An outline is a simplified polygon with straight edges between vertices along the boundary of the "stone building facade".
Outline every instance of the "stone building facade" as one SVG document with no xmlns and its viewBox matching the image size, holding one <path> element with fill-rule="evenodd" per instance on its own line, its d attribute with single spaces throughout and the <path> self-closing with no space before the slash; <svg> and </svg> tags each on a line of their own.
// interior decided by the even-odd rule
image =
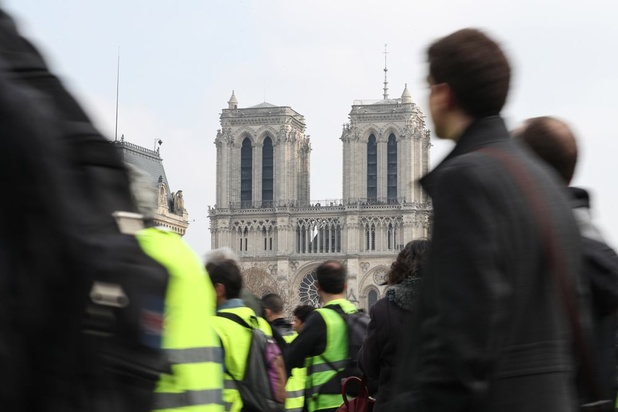
<svg viewBox="0 0 618 412">
<path fill-rule="evenodd" d="M 406 86 L 400 99 L 389 99 L 386 91 L 382 101 L 355 101 L 340 138 L 343 146 L 343 186 L 341 199 L 328 201 L 310 201 L 310 139 L 306 134 L 304 117 L 289 107 L 266 103 L 240 109 L 234 93 L 221 115 L 221 127 L 215 140 L 217 151 L 217 204 L 209 208 L 211 248 L 229 246 L 239 255 L 246 285 L 257 297 L 270 292 L 282 294 L 289 310 L 302 303 L 318 304 L 316 291 L 313 284 L 315 268 L 325 260 L 335 259 L 345 263 L 349 273 L 348 298 L 366 309 L 384 294 L 384 277 L 396 255 L 408 241 L 427 236 L 431 212 L 429 200 L 416 181 L 428 171 L 430 142 L 423 114 L 414 103 Z"/>
</svg>

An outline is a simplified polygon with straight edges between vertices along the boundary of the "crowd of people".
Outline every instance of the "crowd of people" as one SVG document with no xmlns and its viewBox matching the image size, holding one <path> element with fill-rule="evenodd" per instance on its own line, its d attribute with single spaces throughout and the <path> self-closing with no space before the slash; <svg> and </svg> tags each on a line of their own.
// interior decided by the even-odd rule
<svg viewBox="0 0 618 412">
<path fill-rule="evenodd" d="M 273 293 L 257 298 L 244 287 L 240 264 L 230 248 L 212 250 L 203 263 L 179 236 L 153 222 L 156 194 L 142 172 L 124 164 L 47 65 L 34 46 L 21 36 L 11 18 L 0 10 L 0 110 L 2 142 L 0 165 L 11 198 L 0 203 L 5 222 L 0 230 L 0 365 L 4 378 L 0 388 L 0 405 L 11 411 L 179 411 L 206 412 L 335 411 L 342 406 L 342 384 L 347 376 L 365 376 L 375 411 L 540 411 L 613 410 L 616 397 L 616 317 L 618 306 L 618 257 L 592 222 L 588 192 L 570 186 L 578 155 L 577 141 L 566 123 L 553 117 L 532 118 L 511 134 L 500 115 L 509 91 L 512 68 L 500 46 L 482 31 L 465 28 L 436 41 L 427 48 L 429 107 L 437 137 L 454 141 L 454 150 L 419 182 L 432 199 L 433 215 L 430 239 L 411 239 L 394 259 L 387 277 L 385 295 L 365 314 L 346 298 L 348 276 L 345 262 L 331 260 L 321 263 L 315 270 L 320 306 L 285 307 L 282 297 Z"/>
</svg>

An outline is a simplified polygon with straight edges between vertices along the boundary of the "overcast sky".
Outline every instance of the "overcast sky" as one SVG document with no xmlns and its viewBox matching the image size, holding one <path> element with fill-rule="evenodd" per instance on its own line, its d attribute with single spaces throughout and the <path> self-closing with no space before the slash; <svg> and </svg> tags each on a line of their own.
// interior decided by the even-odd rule
<svg viewBox="0 0 618 412">
<path fill-rule="evenodd" d="M 267 101 L 275 105 L 290 106 L 305 116 L 312 143 L 311 170 L 311 197 L 316 200 L 341 198 L 342 162 L 341 128 L 355 99 L 380 99 L 382 95 L 384 44 L 388 44 L 389 96 L 399 98 L 407 82 L 414 100 L 427 115 L 425 48 L 432 40 L 464 27 L 483 28 L 502 43 L 515 69 L 509 101 L 503 113 L 510 128 L 528 117 L 553 114 L 570 122 L 579 137 L 581 156 L 574 184 L 591 189 L 596 220 L 611 243 L 618 243 L 618 190 L 615 182 L 618 159 L 618 102 L 618 2 L 614 0 L 559 0 L 373 1 L 345 0 L 282 1 L 184 0 L 175 2 L 156 0 L 6 0 L 1 3 L 16 18 L 23 32 L 39 46 L 53 69 L 84 106 L 102 132 L 110 139 L 114 137 L 117 56 L 120 49 L 120 80 L 118 132 L 129 141 L 152 149 L 155 139 L 163 140 L 161 152 L 172 191 L 182 189 L 191 222 L 185 238 L 199 255 L 210 248 L 208 206 L 215 204 L 215 139 L 221 112 L 234 89 L 241 108 Z M 432 165 L 436 164 L 453 145 L 433 138 Z"/>
</svg>

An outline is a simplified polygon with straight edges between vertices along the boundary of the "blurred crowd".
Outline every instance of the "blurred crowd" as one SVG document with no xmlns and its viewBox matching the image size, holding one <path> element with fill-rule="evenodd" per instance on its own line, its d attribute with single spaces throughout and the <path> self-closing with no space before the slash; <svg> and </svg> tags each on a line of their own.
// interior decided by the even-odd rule
<svg viewBox="0 0 618 412">
<path fill-rule="evenodd" d="M 427 48 L 429 105 L 436 137 L 454 141 L 452 152 L 419 182 L 432 199 L 433 213 L 430 239 L 411 239 L 391 263 L 384 296 L 365 313 L 348 300 L 346 262 L 327 260 L 317 267 L 315 284 L 321 305 L 287 308 L 278 294 L 255 297 L 245 288 L 238 258 L 229 248 L 212 250 L 201 260 L 179 235 L 153 222 L 157 194 L 142 171 L 123 163 L 114 146 L 94 127 L 84 111 L 49 68 L 38 50 L 21 35 L 12 18 L 0 10 L 0 166 L 7 195 L 0 208 L 4 221 L 0 228 L 0 405 L 6 411 L 260 411 L 540 411 L 613 410 L 616 397 L 616 315 L 618 307 L 618 257 L 591 219 L 589 194 L 583 189 L 569 186 L 577 164 L 578 144 L 566 121 L 547 116 L 530 119 L 511 133 L 500 115 L 510 89 L 511 65 L 498 43 L 477 29 L 463 29 L 437 40 Z"/>
</svg>

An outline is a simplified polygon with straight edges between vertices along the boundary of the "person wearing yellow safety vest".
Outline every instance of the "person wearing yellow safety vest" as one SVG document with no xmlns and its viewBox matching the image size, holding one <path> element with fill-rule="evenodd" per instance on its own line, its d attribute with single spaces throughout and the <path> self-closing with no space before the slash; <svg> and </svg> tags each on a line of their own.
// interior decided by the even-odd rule
<svg viewBox="0 0 618 412">
<path fill-rule="evenodd" d="M 216 332 L 221 340 L 224 352 L 224 384 L 223 399 L 226 411 L 237 412 L 243 410 L 243 403 L 236 385 L 235 381 L 241 381 L 245 373 L 252 335 L 250 330 L 230 319 L 217 316 L 214 323 Z M 217 298 L 217 313 L 230 313 L 238 316 L 246 323 L 262 330 L 267 336 L 272 337 L 272 329 L 266 320 L 258 316 L 251 308 L 247 307 L 239 297 L 242 286 L 242 276 L 238 265 L 234 259 L 227 259 L 219 260 L 215 259 L 206 263 L 206 267 L 214 286 Z"/>
<path fill-rule="evenodd" d="M 346 281 L 347 274 L 346 269 L 339 261 L 328 261 L 321 264 L 316 270 L 316 285 L 319 296 L 325 307 L 316 310 L 308 317 L 303 329 L 296 339 L 290 344 L 286 352 L 285 361 L 288 370 L 305 365 L 307 372 L 305 391 L 305 409 L 309 412 L 319 411 L 328 412 L 334 412 L 343 402 L 341 394 L 341 374 L 347 362 L 348 354 L 348 340 L 346 324 L 340 313 L 353 313 L 358 310 L 345 296 L 347 286 Z"/>
<path fill-rule="evenodd" d="M 130 180 L 130 187 L 134 202 L 143 220 L 132 217 L 126 217 L 134 222 L 127 227 L 138 229 L 134 234 L 142 250 L 150 257 L 162 265 L 168 271 L 168 284 L 163 309 L 163 319 L 152 318 L 143 320 L 145 325 L 151 324 L 157 330 L 162 320 L 162 346 L 166 353 L 171 367 L 171 374 L 162 374 L 155 388 L 153 411 L 166 412 L 224 412 L 222 394 L 223 388 L 222 351 L 220 341 L 214 330 L 216 299 L 214 290 L 206 272 L 199 258 L 179 235 L 163 227 L 154 226 L 153 218 L 157 202 L 157 194 L 150 175 L 135 166 L 127 164 Z"/>
<path fill-rule="evenodd" d="M 155 402 L 153 410 L 160 411 L 223 412 L 222 390 L 223 384 L 222 361 L 222 353 L 219 340 L 214 330 L 213 323 L 215 312 L 215 293 L 202 264 L 200 260 L 180 236 L 164 228 L 152 227 L 136 232 L 136 238 L 145 253 L 168 269 L 169 280 L 164 309 L 163 330 L 162 342 L 171 363 L 172 375 L 162 374 L 155 390 Z"/>
<path fill-rule="evenodd" d="M 284 305 L 282 298 L 276 294 L 273 293 L 265 295 L 262 299 L 262 305 L 264 308 L 266 318 L 272 327 L 277 343 L 280 338 L 283 342 L 279 344 L 282 349 L 282 353 L 286 354 L 287 344 L 291 343 L 298 335 L 293 328 L 291 323 L 283 317 Z M 286 395 L 285 410 L 293 412 L 301 412 L 304 404 L 304 397 L 306 370 L 303 366 L 302 368 L 295 368 L 292 370 L 285 387 Z"/>
</svg>

